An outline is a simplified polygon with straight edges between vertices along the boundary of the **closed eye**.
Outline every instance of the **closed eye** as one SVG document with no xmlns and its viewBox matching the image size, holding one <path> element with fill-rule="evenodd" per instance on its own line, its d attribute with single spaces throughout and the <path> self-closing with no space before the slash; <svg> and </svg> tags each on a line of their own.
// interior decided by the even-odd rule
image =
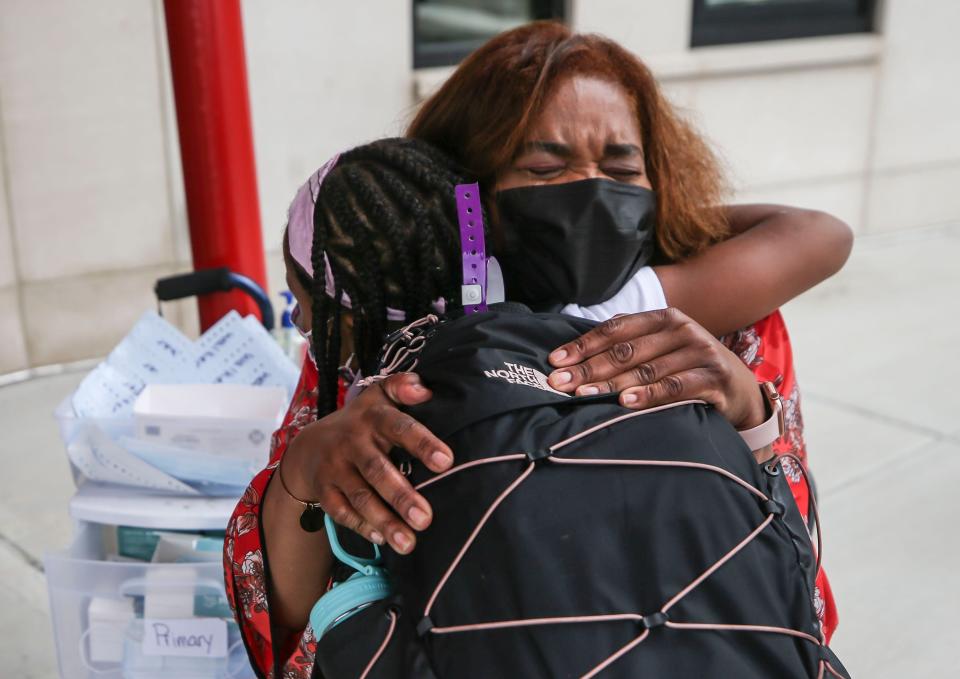
<svg viewBox="0 0 960 679">
<path fill-rule="evenodd" d="M 621 178 L 634 178 L 643 176 L 643 171 L 637 168 L 623 167 L 608 167 L 606 168 L 602 168 L 604 173 L 605 173 L 609 176 Z"/>
<path fill-rule="evenodd" d="M 537 177 L 548 177 L 552 175 L 558 174 L 563 171 L 564 166 L 560 165 L 554 165 L 552 166 L 536 166 L 523 168 L 528 172 Z"/>
</svg>

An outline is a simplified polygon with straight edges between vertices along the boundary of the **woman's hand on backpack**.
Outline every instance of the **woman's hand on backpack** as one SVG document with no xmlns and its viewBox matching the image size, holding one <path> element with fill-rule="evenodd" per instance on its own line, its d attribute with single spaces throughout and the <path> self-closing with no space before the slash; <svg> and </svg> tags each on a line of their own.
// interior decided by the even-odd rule
<svg viewBox="0 0 960 679">
<path fill-rule="evenodd" d="M 433 518 L 429 502 L 415 491 L 388 456 L 392 448 L 398 447 L 407 451 L 435 472 L 446 471 L 453 463 L 453 452 L 423 425 L 398 409 L 398 405 L 415 405 L 429 400 L 432 395 L 413 372 L 394 375 L 366 389 L 344 407 L 305 427 L 291 443 L 283 458 L 284 479 L 293 494 L 300 499 L 316 502 L 339 524 L 378 544 L 388 543 L 396 552 L 409 553 L 415 545 L 415 531 L 425 529 Z"/>
<path fill-rule="evenodd" d="M 739 430 L 760 425 L 766 418 L 766 407 L 755 376 L 744 363 L 701 326 L 676 308 L 619 315 L 600 324 L 577 339 L 558 348 L 548 358 L 556 369 L 549 377 L 550 386 L 560 391 L 582 395 L 620 392 L 620 404 L 632 409 L 642 409 L 686 400 L 699 399 L 712 404 Z"/>
</svg>

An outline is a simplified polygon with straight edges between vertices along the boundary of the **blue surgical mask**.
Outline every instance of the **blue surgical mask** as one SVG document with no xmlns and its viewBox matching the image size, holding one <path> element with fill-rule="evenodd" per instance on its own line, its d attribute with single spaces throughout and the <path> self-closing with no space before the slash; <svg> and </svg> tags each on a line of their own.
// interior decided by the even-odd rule
<svg viewBox="0 0 960 679">
<path fill-rule="evenodd" d="M 316 359 L 313 350 L 312 337 L 313 331 L 312 327 L 309 331 L 303 329 L 299 322 L 302 315 L 299 304 L 296 304 L 291 312 L 291 321 L 301 336 L 306 341 L 307 353 L 316 368 Z M 350 387 L 354 386 L 360 379 L 359 373 L 353 366 L 357 357 L 352 353 L 347 360 L 338 370 L 338 374 L 345 382 Z"/>
<path fill-rule="evenodd" d="M 220 496 L 235 497 L 249 484 L 250 480 L 263 467 L 263 460 L 239 459 L 183 448 L 158 444 L 133 437 L 122 437 L 119 442 L 125 449 L 148 464 L 192 487 L 207 496 Z"/>
</svg>

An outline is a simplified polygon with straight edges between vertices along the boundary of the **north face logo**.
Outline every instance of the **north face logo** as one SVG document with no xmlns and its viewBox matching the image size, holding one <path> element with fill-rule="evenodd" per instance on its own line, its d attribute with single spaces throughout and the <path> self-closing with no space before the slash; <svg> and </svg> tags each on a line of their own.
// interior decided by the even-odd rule
<svg viewBox="0 0 960 679">
<path fill-rule="evenodd" d="M 484 375 L 489 378 L 502 379 L 512 384 L 518 384 L 539 389 L 567 397 L 571 395 L 553 389 L 547 382 L 547 376 L 538 370 L 514 363 L 504 362 L 505 369 L 484 370 Z"/>
</svg>

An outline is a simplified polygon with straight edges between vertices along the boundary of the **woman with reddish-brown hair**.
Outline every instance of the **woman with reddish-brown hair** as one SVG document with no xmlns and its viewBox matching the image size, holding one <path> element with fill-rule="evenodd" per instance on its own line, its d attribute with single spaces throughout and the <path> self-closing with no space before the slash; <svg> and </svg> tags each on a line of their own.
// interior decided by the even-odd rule
<svg viewBox="0 0 960 679">
<path fill-rule="evenodd" d="M 726 396 L 708 386 L 703 358 L 681 340 L 702 326 L 740 356 L 760 382 L 774 382 L 785 400 L 786 430 L 773 449 L 806 457 L 788 335 L 777 307 L 838 271 L 850 253 L 850 228 L 825 213 L 767 205 L 722 206 L 725 185 L 718 164 L 705 142 L 670 106 L 649 70 L 624 48 L 602 37 L 575 34 L 560 24 L 534 23 L 495 37 L 465 60 L 445 84 L 423 104 L 407 133 L 444 151 L 479 181 L 492 223 L 495 253 L 502 263 L 509 297 L 534 307 L 604 320 L 595 330 L 551 353 L 550 385 L 557 390 L 585 394 L 615 391 L 626 408 L 642 408 L 697 397 L 718 405 Z M 298 430 L 283 455 L 283 470 L 296 496 L 309 498 L 343 525 L 405 554 L 415 547 L 415 532 L 425 529 L 432 519 L 432 507 L 397 473 L 388 473 L 388 453 L 394 445 L 405 449 L 437 472 L 453 464 L 450 448 L 399 409 L 430 397 L 413 373 L 392 376 L 336 412 Z M 260 625 L 258 644 L 269 646 L 270 667 L 285 667 L 294 675 L 311 662 L 312 638 L 302 633 L 320 581 L 326 582 L 329 570 L 317 567 L 318 537 L 300 532 L 297 519 L 304 508 L 273 483 L 240 504 L 237 517 L 260 517 L 260 530 L 246 536 L 243 550 L 230 554 L 238 573 L 245 570 L 244 553 L 262 559 L 259 540 L 270 555 L 270 570 L 260 566 L 256 613 L 269 614 L 269 624 Z M 610 249 L 600 258 L 594 241 L 609 235 L 616 245 L 617 220 L 624 214 L 635 215 L 641 202 L 652 225 L 652 256 L 628 252 L 622 263 Z M 837 620 L 825 578 L 818 579 L 817 602 L 828 638 Z M 800 511 L 806 515 L 809 492 L 798 471 L 785 464 Z M 758 422 L 753 415 L 734 426 L 748 429 Z"/>
<path fill-rule="evenodd" d="M 701 136 L 677 115 L 661 92 L 653 75 L 636 57 L 612 41 L 597 35 L 574 34 L 562 24 L 544 22 L 531 24 L 496 37 L 469 56 L 435 94 L 423 103 L 406 134 L 427 141 L 455 157 L 468 171 L 481 178 L 481 188 L 493 189 L 531 183 L 521 174 L 525 169 L 536 183 L 558 183 L 575 178 L 575 170 L 566 176 L 537 168 L 538 162 L 523 163 L 522 150 L 546 150 L 529 144 L 544 141 L 539 134 L 564 135 L 563 124 L 571 125 L 573 136 L 610 136 L 601 143 L 631 136 L 628 130 L 614 128 L 627 122 L 609 110 L 563 109 L 564 105 L 589 103 L 585 96 L 604 104 L 628 103 L 642 142 L 641 157 L 644 173 L 632 168 L 626 172 L 657 188 L 657 224 L 667 225 L 657 231 L 659 251 L 664 261 L 679 261 L 728 236 L 730 217 L 720 210 L 704 210 L 720 204 L 725 186 L 717 162 Z M 557 99 L 559 86 L 601 82 L 609 89 L 603 102 L 582 91 L 579 98 L 567 96 Z M 622 182 L 625 173 L 614 176 Z M 546 112 L 551 120 L 541 119 Z"/>
<path fill-rule="evenodd" d="M 590 177 L 604 177 L 653 189 L 656 197 L 656 269 L 670 305 L 681 309 L 719 336 L 741 329 L 836 272 L 847 259 L 852 241 L 848 226 L 821 212 L 766 205 L 721 206 L 727 186 L 718 162 L 704 140 L 670 105 L 647 66 L 617 43 L 601 36 L 577 34 L 559 23 L 538 22 L 499 35 L 470 55 L 434 95 L 421 106 L 407 133 L 447 152 L 481 180 L 481 187 L 495 214 L 494 192 L 517 186 L 559 184 Z M 707 247 L 730 239 L 730 247 Z"/>
</svg>

